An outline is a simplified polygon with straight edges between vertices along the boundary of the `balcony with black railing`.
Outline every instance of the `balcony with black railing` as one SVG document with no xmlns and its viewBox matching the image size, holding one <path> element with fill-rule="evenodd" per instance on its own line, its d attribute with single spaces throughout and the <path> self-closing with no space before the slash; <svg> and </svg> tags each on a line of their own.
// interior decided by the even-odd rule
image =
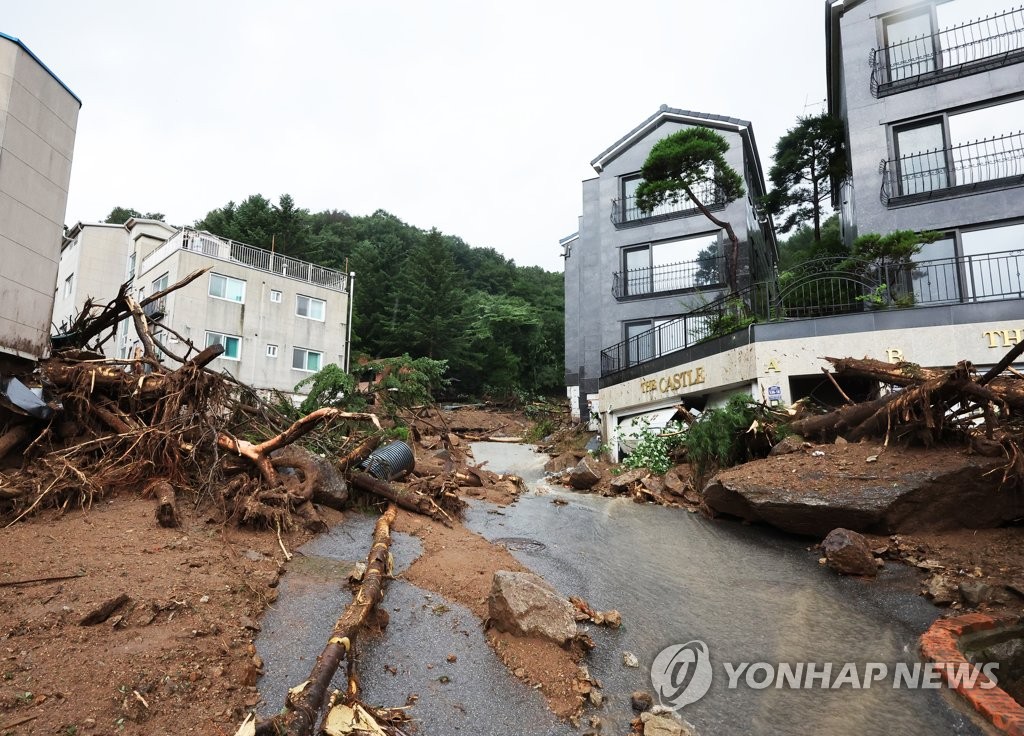
<svg viewBox="0 0 1024 736">
<path fill-rule="evenodd" d="M 700 213 L 699 207 L 684 193 L 674 200 L 667 200 L 649 212 L 642 211 L 637 205 L 635 196 L 612 199 L 611 221 L 619 228 L 696 215 Z M 693 194 L 711 211 L 723 209 L 726 203 L 723 191 L 712 182 L 704 182 L 693 187 Z"/>
<path fill-rule="evenodd" d="M 726 295 L 678 318 L 664 323 L 601 351 L 601 376 L 606 377 L 759 322 L 829 317 L 881 310 L 921 308 L 1024 298 L 1024 248 L 1015 250 L 903 263 L 873 263 L 837 258 L 806 262 L 796 271 L 783 274 L 779 281 L 756 283 L 735 294 Z"/>
<path fill-rule="evenodd" d="M 903 91 L 1024 61 L 1024 7 L 1018 7 L 991 16 L 898 42 L 871 52 L 870 59 L 871 72 L 870 88 L 873 96 L 882 97 Z"/>
<path fill-rule="evenodd" d="M 617 300 L 638 299 L 718 286 L 725 282 L 725 258 L 721 256 L 701 256 L 695 260 L 655 266 L 625 270 L 613 274 L 612 293 Z"/>
<path fill-rule="evenodd" d="M 880 195 L 882 203 L 887 206 L 897 206 L 931 199 L 957 196 L 985 189 L 997 189 L 1024 184 L 1024 133 L 1018 132 L 998 137 L 909 155 L 881 162 L 882 183 Z"/>
</svg>

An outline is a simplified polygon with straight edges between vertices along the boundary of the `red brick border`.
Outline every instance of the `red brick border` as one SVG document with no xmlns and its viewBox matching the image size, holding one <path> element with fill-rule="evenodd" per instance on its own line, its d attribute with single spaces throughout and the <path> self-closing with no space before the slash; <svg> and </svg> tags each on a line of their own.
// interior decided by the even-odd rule
<svg viewBox="0 0 1024 736">
<path fill-rule="evenodd" d="M 959 647 L 959 640 L 962 635 L 995 628 L 1000 626 L 1017 624 L 1021 618 L 1009 618 L 999 619 L 976 613 L 953 618 L 939 619 L 920 637 L 920 646 L 924 658 L 938 664 L 950 665 L 940 670 L 944 680 L 949 681 L 949 673 L 956 665 L 965 664 L 967 660 Z M 976 711 L 1004 733 L 1010 736 L 1024 736 L 1024 708 L 999 687 L 980 689 L 981 683 L 991 683 L 982 672 L 974 685 L 969 687 L 962 681 L 957 684 L 956 691 L 968 700 Z"/>
</svg>

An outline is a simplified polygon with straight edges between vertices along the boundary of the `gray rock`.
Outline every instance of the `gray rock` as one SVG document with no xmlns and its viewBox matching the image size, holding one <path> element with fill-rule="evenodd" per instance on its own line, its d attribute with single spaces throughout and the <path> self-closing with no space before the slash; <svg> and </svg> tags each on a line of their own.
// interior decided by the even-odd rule
<svg viewBox="0 0 1024 736">
<path fill-rule="evenodd" d="M 919 451 L 913 470 L 904 470 L 897 463 L 891 467 L 862 466 L 871 470 L 855 472 L 823 463 L 800 468 L 802 482 L 793 487 L 794 459 L 784 456 L 759 460 L 718 473 L 703 490 L 703 500 L 713 511 L 751 521 L 760 521 L 791 533 L 822 537 L 837 526 L 861 532 L 883 534 L 995 527 L 1024 515 L 1024 495 L 998 491 L 1002 473 L 989 471 L 1000 468 L 1000 461 L 943 450 Z"/>
<path fill-rule="evenodd" d="M 639 468 L 630 470 L 612 478 L 609 484 L 613 490 L 619 493 L 623 493 L 629 490 L 632 485 L 651 472 L 645 468 Z"/>
<path fill-rule="evenodd" d="M 542 578 L 532 573 L 499 571 L 494 574 L 491 591 L 488 600 L 488 609 L 490 624 L 500 631 L 519 636 L 536 636 L 564 645 L 577 634 L 573 605 L 563 598 Z"/>
<path fill-rule="evenodd" d="M 789 435 L 772 447 L 769 453 L 770 456 L 776 456 L 796 453 L 803 451 L 805 442 L 803 438 L 798 435 Z"/>
<path fill-rule="evenodd" d="M 601 480 L 601 474 L 600 470 L 593 461 L 588 458 L 584 457 L 577 463 L 569 477 L 570 483 L 572 487 L 578 490 L 588 490 Z"/>
<path fill-rule="evenodd" d="M 691 724 L 675 720 L 667 716 L 656 715 L 646 711 L 640 716 L 643 727 L 643 736 L 697 736 L 696 731 Z"/>
<path fill-rule="evenodd" d="M 841 574 L 852 575 L 876 576 L 878 568 L 873 555 L 865 538 L 856 532 L 842 528 L 838 528 L 831 531 L 822 542 L 822 548 L 829 567 Z"/>
<path fill-rule="evenodd" d="M 941 574 L 934 574 L 925 584 L 924 594 L 937 606 L 946 606 L 950 605 L 957 600 L 958 594 L 958 589 L 956 583 L 945 576 Z"/>
<path fill-rule="evenodd" d="M 965 604 L 971 607 L 978 607 L 979 605 L 997 602 L 1002 603 L 1006 603 L 1006 596 L 1003 591 L 991 585 L 978 580 L 972 580 L 968 579 L 961 582 L 958 587 L 958 591 L 961 598 Z"/>
</svg>

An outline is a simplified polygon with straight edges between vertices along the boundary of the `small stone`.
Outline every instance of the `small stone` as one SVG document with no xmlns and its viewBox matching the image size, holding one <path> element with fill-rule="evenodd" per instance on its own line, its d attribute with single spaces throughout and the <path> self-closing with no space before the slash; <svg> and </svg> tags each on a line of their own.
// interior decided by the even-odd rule
<svg viewBox="0 0 1024 736">
<path fill-rule="evenodd" d="M 446 659 L 447 659 L 447 662 L 451 663 L 455 663 L 457 660 L 457 655 L 453 654 L 449 654 Z"/>
<path fill-rule="evenodd" d="M 621 627 L 622 622 L 621 615 L 617 610 L 614 609 L 604 612 L 604 621 L 605 625 L 616 629 Z"/>
<path fill-rule="evenodd" d="M 595 707 L 599 707 L 603 705 L 604 700 L 604 696 L 600 692 L 595 689 L 591 689 L 591 690 L 588 694 L 588 698 L 591 704 Z"/>
<path fill-rule="evenodd" d="M 622 654 L 623 664 L 627 667 L 635 668 L 639 667 L 639 661 L 635 654 L 629 651 L 623 651 Z"/>
<path fill-rule="evenodd" d="M 644 712 L 650 710 L 653 705 L 653 698 L 649 693 L 642 691 L 636 691 L 631 694 L 631 705 L 634 711 L 639 712 Z"/>
<path fill-rule="evenodd" d="M 941 606 L 947 606 L 953 603 L 958 597 L 958 590 L 956 584 L 941 574 L 934 574 L 926 583 L 924 594 L 936 605 Z"/>
<path fill-rule="evenodd" d="M 513 671 L 514 676 L 520 679 L 524 679 L 527 675 L 525 668 L 519 667 Z"/>
<path fill-rule="evenodd" d="M 871 455 L 866 458 L 865 462 L 868 463 L 872 463 L 877 462 L 878 458 L 878 455 Z"/>
<path fill-rule="evenodd" d="M 835 445 L 840 446 L 841 446 L 849 444 L 847 440 L 841 436 L 837 436 L 834 442 Z"/>
<path fill-rule="evenodd" d="M 90 729 L 96 727 L 96 720 L 90 717 L 83 720 L 82 724 L 84 728 L 88 728 Z"/>
<path fill-rule="evenodd" d="M 601 729 L 602 725 L 602 722 L 601 718 L 593 714 L 589 719 L 589 724 L 591 728 L 596 729 Z"/>
<path fill-rule="evenodd" d="M 245 629 L 257 632 L 261 630 L 261 625 L 250 618 L 246 616 L 241 616 L 239 620 L 241 626 Z"/>
<path fill-rule="evenodd" d="M 199 603 L 204 604 L 209 603 L 210 599 L 209 595 L 204 595 L 199 598 Z"/>
</svg>

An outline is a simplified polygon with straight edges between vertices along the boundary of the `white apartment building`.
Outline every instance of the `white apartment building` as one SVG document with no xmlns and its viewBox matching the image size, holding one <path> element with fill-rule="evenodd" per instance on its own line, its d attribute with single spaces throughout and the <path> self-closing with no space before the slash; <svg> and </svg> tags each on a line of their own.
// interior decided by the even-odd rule
<svg viewBox="0 0 1024 736">
<path fill-rule="evenodd" d="M 224 346 L 224 354 L 209 366 L 215 370 L 224 370 L 253 388 L 293 393 L 297 384 L 329 363 L 347 364 L 350 333 L 350 292 L 353 276 L 190 228 L 172 228 L 161 222 L 134 217 L 123 226 L 81 223 L 72 228 L 61 257 L 55 323 L 69 322 L 89 297 L 101 304 L 113 298 L 124 281 L 131 281 L 134 295 L 141 301 L 200 269 L 211 269 L 194 282 L 145 307 L 155 337 L 178 356 L 187 351 L 186 339 L 199 350 L 218 342 Z M 129 319 L 120 324 L 107 355 L 131 358 L 141 344 Z"/>
<path fill-rule="evenodd" d="M 43 358 L 48 352 L 53 298 L 67 199 L 80 99 L 17 38 L 0 33 L 0 261 L 0 364 Z"/>
</svg>

